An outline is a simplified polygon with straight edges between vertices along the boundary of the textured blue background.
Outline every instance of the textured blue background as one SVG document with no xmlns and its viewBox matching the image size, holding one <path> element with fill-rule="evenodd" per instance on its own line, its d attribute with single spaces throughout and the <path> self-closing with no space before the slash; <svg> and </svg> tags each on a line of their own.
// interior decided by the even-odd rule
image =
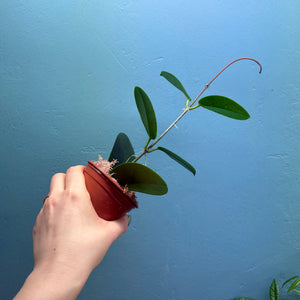
<svg viewBox="0 0 300 300">
<path fill-rule="evenodd" d="M 222 94 L 238 101 L 250 112 L 251 119 L 242 122 L 229 119 L 203 109 L 193 111 L 178 124 L 178 128 L 171 131 L 160 145 L 172 149 L 192 163 L 198 169 L 195 177 L 159 152 L 148 157 L 148 165 L 157 170 L 169 185 L 169 193 L 163 197 L 139 195 L 140 208 L 132 213 L 133 221 L 127 233 L 115 243 L 99 268 L 93 272 L 79 299 L 133 300 L 182 299 L 220 300 L 243 296 L 267 299 L 269 286 L 274 276 L 280 282 L 300 272 L 299 150 L 300 0 L 200 1 L 143 1 L 122 0 L 110 1 L 33 1 L 1 0 L 0 5 L 0 99 L 1 103 L 0 162 L 0 299 L 9 299 L 17 292 L 32 267 L 32 248 L 31 231 L 43 198 L 47 194 L 50 177 L 57 172 L 64 172 L 70 166 L 97 159 L 98 153 L 107 158 L 117 132 L 124 131 L 129 135 L 136 150 L 140 152 L 147 138 L 135 106 L 133 95 L 133 87 L 138 84 L 150 95 L 157 115 L 159 132 L 163 131 L 184 107 L 185 101 L 181 94 L 159 75 L 163 69 L 178 76 L 190 94 L 195 96 L 218 71 L 233 59 L 244 56 L 256 57 L 263 65 L 263 73 L 259 76 L 257 64 L 243 61 L 232 66 L 211 87 L 206 94 Z"/>
</svg>

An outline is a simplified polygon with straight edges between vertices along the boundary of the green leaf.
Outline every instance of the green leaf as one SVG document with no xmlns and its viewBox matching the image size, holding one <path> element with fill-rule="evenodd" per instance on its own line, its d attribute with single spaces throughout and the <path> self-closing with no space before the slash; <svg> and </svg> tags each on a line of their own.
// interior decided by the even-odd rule
<svg viewBox="0 0 300 300">
<path fill-rule="evenodd" d="M 129 160 L 130 162 L 130 159 L 134 159 L 134 151 L 131 143 L 128 137 L 125 133 L 119 133 L 116 139 L 112 149 L 108 160 L 112 162 L 115 158 L 117 160 L 117 164 L 114 166 L 120 165 L 118 164 L 126 162 Z"/>
<path fill-rule="evenodd" d="M 180 157 L 178 155 L 167 149 L 162 147 L 157 147 L 157 150 L 163 151 L 165 153 L 171 158 L 180 164 L 195 175 L 196 173 L 196 171 L 194 167 L 186 161 Z"/>
<path fill-rule="evenodd" d="M 279 289 L 276 281 L 275 278 L 272 282 L 272 283 L 270 287 L 269 296 L 270 294 L 270 300 L 278 300 L 279 298 Z"/>
<path fill-rule="evenodd" d="M 292 289 L 293 290 L 300 285 L 300 277 L 294 281 L 288 290 L 289 293 Z"/>
<path fill-rule="evenodd" d="M 178 79 L 177 77 L 176 77 L 172 74 L 168 72 L 164 71 L 162 71 L 160 75 L 164 77 L 167 80 L 173 85 L 181 91 L 186 97 L 189 101 L 191 99 L 185 89 L 182 84 Z"/>
<path fill-rule="evenodd" d="M 167 193 L 168 189 L 167 185 L 161 177 L 155 172 L 151 169 L 142 164 L 130 162 L 131 163 L 124 163 L 112 169 L 111 172 L 114 178 L 116 178 L 120 185 L 123 186 L 127 185 L 129 190 L 148 194 L 157 195 L 163 195 Z"/>
<path fill-rule="evenodd" d="M 293 280 L 294 279 L 298 278 L 300 276 L 294 276 L 292 277 L 287 280 L 282 284 L 282 288 L 289 282 Z"/>
<path fill-rule="evenodd" d="M 151 102 L 147 94 L 139 87 L 135 87 L 134 92 L 135 99 L 138 110 L 143 123 L 146 130 L 150 139 L 155 139 L 157 134 L 157 126 L 155 113 Z"/>
<path fill-rule="evenodd" d="M 250 118 L 250 116 L 248 112 L 240 105 L 233 100 L 229 98 L 223 96 L 215 95 L 211 95 L 202 98 L 198 101 L 199 105 L 207 109 L 223 115 L 234 119 L 241 120 L 245 120 L 249 118 Z"/>
</svg>

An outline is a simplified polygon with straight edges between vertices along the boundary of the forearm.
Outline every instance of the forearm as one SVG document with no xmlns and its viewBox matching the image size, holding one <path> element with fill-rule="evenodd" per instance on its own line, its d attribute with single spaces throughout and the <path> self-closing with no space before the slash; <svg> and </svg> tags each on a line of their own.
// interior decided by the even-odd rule
<svg viewBox="0 0 300 300">
<path fill-rule="evenodd" d="M 83 287 L 89 275 L 84 272 L 75 274 L 72 270 L 68 270 L 65 268 L 54 269 L 50 267 L 51 268 L 47 270 L 43 269 L 34 269 L 31 273 L 27 278 L 23 286 L 19 292 L 13 300 L 72 300 L 76 299 Z"/>
</svg>

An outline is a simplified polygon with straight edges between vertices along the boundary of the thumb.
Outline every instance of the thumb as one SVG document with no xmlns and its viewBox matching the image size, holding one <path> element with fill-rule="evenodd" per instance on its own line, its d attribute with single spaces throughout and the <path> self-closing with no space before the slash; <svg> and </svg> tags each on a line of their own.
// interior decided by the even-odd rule
<svg viewBox="0 0 300 300">
<path fill-rule="evenodd" d="M 116 220 L 112 221 L 106 221 L 106 226 L 108 235 L 112 238 L 112 242 L 114 241 L 126 232 L 131 220 L 131 217 L 128 215 L 124 215 L 124 216 Z"/>
</svg>

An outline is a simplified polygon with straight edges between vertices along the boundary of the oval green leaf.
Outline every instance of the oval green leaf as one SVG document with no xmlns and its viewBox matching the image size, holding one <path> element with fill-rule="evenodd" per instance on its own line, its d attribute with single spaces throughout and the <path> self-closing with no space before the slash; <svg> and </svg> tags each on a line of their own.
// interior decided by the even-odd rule
<svg viewBox="0 0 300 300">
<path fill-rule="evenodd" d="M 167 185 L 163 179 L 155 172 L 151 169 L 142 164 L 130 162 L 131 163 L 125 163 L 121 164 L 114 168 L 113 168 L 111 172 L 114 178 L 116 178 L 120 185 L 123 186 L 127 185 L 127 186 L 130 191 L 134 191 L 154 195 L 163 195 L 167 193 L 168 189 Z"/>
<path fill-rule="evenodd" d="M 269 296 L 270 294 L 270 300 L 278 300 L 279 298 L 279 289 L 276 281 L 275 278 L 272 282 L 272 283 L 270 287 Z"/>
<path fill-rule="evenodd" d="M 169 150 L 163 147 L 157 147 L 157 150 L 163 151 L 165 153 L 171 158 L 177 162 L 195 175 L 196 173 L 196 171 L 194 167 L 182 158 L 176 154 Z"/>
<path fill-rule="evenodd" d="M 155 139 L 157 134 L 157 125 L 155 113 L 151 102 L 147 94 L 139 87 L 135 87 L 134 92 L 135 99 L 138 110 L 142 121 L 150 139 Z"/>
<path fill-rule="evenodd" d="M 168 72 L 164 71 L 162 71 L 160 75 L 161 76 L 165 78 L 167 80 L 173 85 L 181 91 L 186 97 L 189 101 L 191 99 L 185 89 L 182 84 L 178 79 L 177 77 L 176 77 L 172 74 Z"/>
<path fill-rule="evenodd" d="M 134 159 L 135 158 L 134 153 L 134 151 L 131 143 L 127 135 L 126 134 L 121 132 L 122 133 L 119 133 L 116 139 L 112 149 L 108 160 L 110 161 L 117 160 L 116 166 L 120 164 Z"/>
<path fill-rule="evenodd" d="M 248 112 L 240 105 L 233 100 L 229 98 L 223 96 L 215 95 L 212 95 L 201 98 L 199 101 L 199 105 L 207 109 L 231 118 L 239 120 L 245 120 L 249 118 L 250 118 L 250 116 Z"/>
</svg>

